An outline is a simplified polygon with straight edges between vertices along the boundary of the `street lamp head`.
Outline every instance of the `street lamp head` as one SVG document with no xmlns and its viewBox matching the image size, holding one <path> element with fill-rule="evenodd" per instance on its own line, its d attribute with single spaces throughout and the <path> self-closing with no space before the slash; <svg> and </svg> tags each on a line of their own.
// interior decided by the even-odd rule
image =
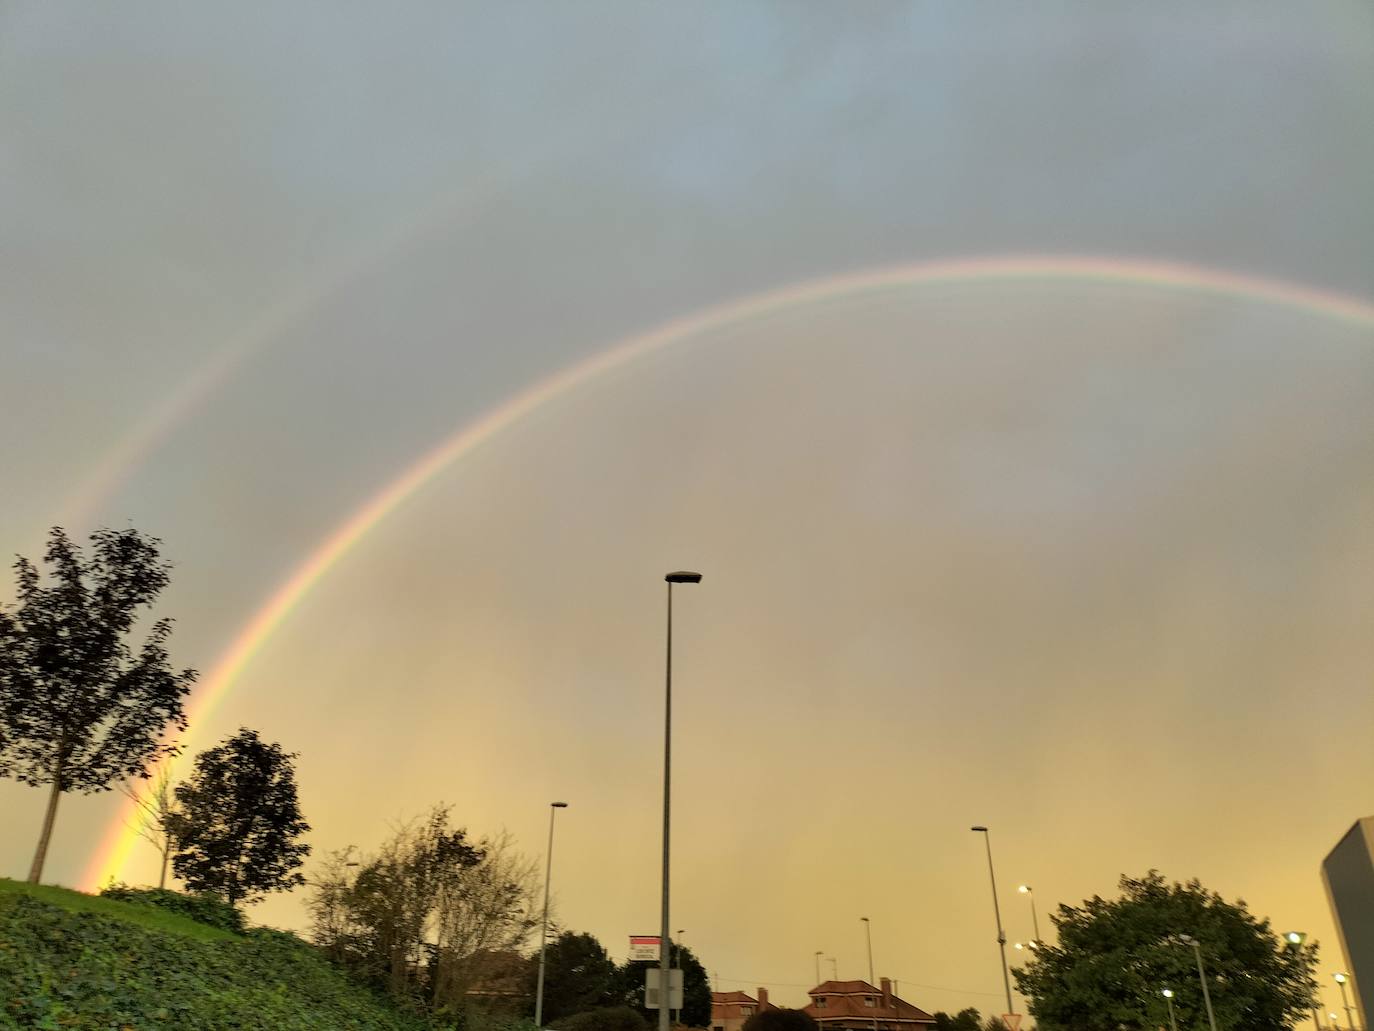
<svg viewBox="0 0 1374 1031">
<path fill-rule="evenodd" d="M 1172 999 L 1175 994 L 1172 989 L 1165 988 L 1167 989 L 1163 989 L 1161 994 L 1167 999 Z"/>
<path fill-rule="evenodd" d="M 1032 890 L 1030 886 L 1022 884 L 1023 885 L 1018 886 L 1018 892 L 1024 894 L 1031 894 Z"/>
<path fill-rule="evenodd" d="M 970 828 L 973 832 L 987 833 L 989 829 L 985 826 L 977 825 Z"/>
<path fill-rule="evenodd" d="M 1024 949 L 1023 943 L 1019 942 L 1014 943 L 1014 948 L 1019 951 Z"/>
<path fill-rule="evenodd" d="M 669 573 L 665 575 L 665 581 L 669 583 L 690 583 L 695 584 L 700 582 L 702 578 L 702 574 L 696 572 L 684 571 L 678 571 Z"/>
<path fill-rule="evenodd" d="M 1342 973 L 1337 973 L 1333 975 L 1335 980 L 1338 984 L 1345 984 L 1348 978 L 1346 974 Z"/>
<path fill-rule="evenodd" d="M 1285 940 L 1290 944 L 1297 946 L 1302 944 L 1305 940 L 1306 935 L 1300 932 L 1290 931 L 1284 935 Z"/>
<path fill-rule="evenodd" d="M 1198 941 L 1190 935 L 1184 934 L 1178 934 L 1178 941 L 1187 946 L 1198 946 Z"/>
<path fill-rule="evenodd" d="M 551 806 L 554 808 L 568 808 L 568 803 L 559 801 L 551 802 Z"/>
<path fill-rule="evenodd" d="M 868 923 L 870 922 L 868 917 L 864 916 L 859 918 L 863 922 Z"/>
</svg>

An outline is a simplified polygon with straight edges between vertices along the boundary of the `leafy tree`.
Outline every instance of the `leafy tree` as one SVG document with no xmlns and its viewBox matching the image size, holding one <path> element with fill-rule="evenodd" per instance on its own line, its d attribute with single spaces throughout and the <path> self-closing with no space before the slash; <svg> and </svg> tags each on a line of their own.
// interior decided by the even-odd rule
<svg viewBox="0 0 1374 1031">
<path fill-rule="evenodd" d="M 216 892 L 233 905 L 261 898 L 264 893 L 305 883 L 298 869 L 311 848 L 297 839 L 310 829 L 299 811 L 292 753 L 285 753 L 278 744 L 263 742 L 255 731 L 242 728 L 236 735 L 197 756 L 191 777 L 174 789 L 178 810 L 167 817 L 175 846 L 173 869 L 192 890 Z"/>
<path fill-rule="evenodd" d="M 169 564 L 160 559 L 160 541 L 131 530 L 93 532 L 89 557 L 60 528 L 54 527 L 43 558 L 53 582 L 42 584 L 38 568 L 21 556 L 15 563 L 18 605 L 11 611 L 0 610 L 0 774 L 34 786 L 52 786 L 28 881 L 37 883 L 42 875 L 61 794 L 72 790 L 88 793 L 109 789 L 115 782 L 131 777 L 148 778 L 150 765 L 178 750 L 162 738 L 168 726 L 186 729 L 183 700 L 196 676 L 193 670 L 172 671 L 167 651 L 171 620 L 154 621 L 136 654 L 128 642 L 136 621 L 169 583 Z"/>
<path fill-rule="evenodd" d="M 470 842 L 464 829 L 450 827 L 450 810 L 440 804 L 421 819 L 401 824 L 376 855 L 352 859 L 353 849 L 333 854 L 312 881 L 313 894 L 309 901 L 314 941 L 364 980 L 402 1000 L 438 1013 L 456 1014 L 465 1009 L 468 989 L 495 980 L 507 983 L 508 961 L 526 940 L 534 925 L 539 881 L 534 863 L 517 852 L 506 834 Z M 515 980 L 521 988 L 527 979 L 523 969 Z"/>
<path fill-rule="evenodd" d="M 545 949 L 545 972 L 543 1002 L 543 1018 L 549 1023 L 571 1015 L 611 1005 L 618 1001 L 616 997 L 618 984 L 617 967 L 603 946 L 592 934 L 564 932 Z M 537 991 L 538 955 L 536 951 L 530 974 L 529 994 L 532 1000 Z"/>
<path fill-rule="evenodd" d="M 935 1031 L 981 1031 L 983 1025 L 981 1016 L 978 1010 L 970 1007 L 965 1009 L 954 1015 L 943 1012 L 932 1013 L 935 1023 Z"/>
<path fill-rule="evenodd" d="M 683 1008 L 678 1016 L 679 1022 L 692 1027 L 709 1027 L 711 1016 L 711 992 L 709 979 L 706 970 L 687 946 L 674 944 L 677 962 L 683 973 Z M 620 969 L 620 994 L 625 1003 L 635 1008 L 654 1026 L 657 1022 L 657 1010 L 651 1010 L 644 1006 L 646 970 L 658 967 L 658 961 L 640 961 L 628 960 Z"/>
<path fill-rule="evenodd" d="M 1030 1009 L 1042 1031 L 1133 1031 L 1168 1026 L 1161 989 L 1172 988 L 1180 1027 L 1205 1026 L 1205 1012 L 1194 951 L 1180 936 L 1190 936 L 1200 947 L 1218 1027 L 1227 1031 L 1280 1031 L 1307 1019 L 1316 985 L 1312 975 L 1317 961 L 1315 946 L 1299 952 L 1287 949 L 1265 920 L 1255 920 L 1242 901 L 1229 905 L 1220 895 L 1204 890 L 1199 882 L 1169 883 L 1155 870 L 1140 879 L 1121 878 L 1122 897 L 1108 901 L 1096 896 L 1079 907 L 1061 905 L 1053 920 L 1059 930 L 1057 945 L 1040 947 L 1026 967 L 1015 972 L 1018 989 L 1032 1000 Z"/>
</svg>

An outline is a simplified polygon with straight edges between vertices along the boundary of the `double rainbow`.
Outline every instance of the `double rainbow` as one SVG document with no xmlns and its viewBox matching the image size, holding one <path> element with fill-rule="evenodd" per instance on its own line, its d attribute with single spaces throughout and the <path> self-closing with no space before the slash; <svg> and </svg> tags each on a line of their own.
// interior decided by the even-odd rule
<svg viewBox="0 0 1374 1031">
<path fill-rule="evenodd" d="M 1293 310 L 1363 329 L 1374 329 L 1374 303 L 1355 297 L 1275 280 L 1176 263 L 1083 256 L 995 256 L 888 267 L 796 284 L 706 309 L 617 343 L 586 360 L 537 383 L 459 429 L 421 457 L 342 522 L 275 590 L 239 631 L 197 688 L 187 708 L 192 727 L 205 718 L 228 692 L 259 651 L 319 582 L 380 523 L 449 467 L 544 404 L 657 350 L 787 309 L 896 288 L 1017 281 L 1060 281 L 1117 284 L 1136 288 L 1209 295 Z M 88 890 L 122 876 L 139 836 L 130 828 L 132 803 L 126 803 L 110 823 L 81 881 Z"/>
</svg>

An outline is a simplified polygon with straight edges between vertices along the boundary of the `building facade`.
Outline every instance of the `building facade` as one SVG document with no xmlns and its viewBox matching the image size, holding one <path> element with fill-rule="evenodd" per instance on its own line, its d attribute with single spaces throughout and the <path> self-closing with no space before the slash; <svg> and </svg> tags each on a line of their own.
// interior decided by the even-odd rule
<svg viewBox="0 0 1374 1031">
<path fill-rule="evenodd" d="M 775 1008 L 769 1001 L 767 988 L 759 987 L 757 999 L 742 991 L 720 992 L 712 992 L 712 1014 L 711 1025 L 712 1031 L 740 1031 L 744 1023 L 758 1011 Z"/>
<path fill-rule="evenodd" d="M 923 1031 L 934 1027 L 935 1021 L 932 1015 L 898 997 L 889 978 L 882 978 L 877 988 L 864 981 L 827 981 L 809 991 L 811 1002 L 804 1010 L 817 1021 L 823 1031 Z"/>
<path fill-rule="evenodd" d="M 1354 824 L 1327 856 L 1322 865 L 1323 878 L 1330 906 L 1336 923 L 1356 1005 L 1359 1011 L 1359 1026 L 1368 1027 L 1368 1016 L 1374 1006 L 1374 927 L 1374 817 L 1367 817 Z"/>
</svg>

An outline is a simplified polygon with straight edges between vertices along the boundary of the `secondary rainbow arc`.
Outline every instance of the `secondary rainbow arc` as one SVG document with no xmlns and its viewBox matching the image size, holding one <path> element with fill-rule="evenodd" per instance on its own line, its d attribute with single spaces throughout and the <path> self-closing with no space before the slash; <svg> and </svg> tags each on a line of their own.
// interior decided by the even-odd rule
<svg viewBox="0 0 1374 1031">
<path fill-rule="evenodd" d="M 204 719 L 274 633 L 321 580 L 374 528 L 447 468 L 536 409 L 566 393 L 657 350 L 720 329 L 794 307 L 885 289 L 960 283 L 992 283 L 1021 280 L 1114 283 L 1137 288 L 1182 291 L 1256 302 L 1309 314 L 1364 329 L 1374 329 L 1374 301 L 1278 280 L 1184 264 L 1113 257 L 1032 255 L 982 257 L 884 267 L 790 285 L 702 310 L 626 339 L 527 388 L 438 443 L 344 520 L 274 591 L 233 638 L 194 693 L 187 711 L 193 727 Z M 81 881 L 89 891 L 122 875 L 139 836 L 128 826 L 132 803 L 126 803 L 111 822 Z"/>
</svg>

